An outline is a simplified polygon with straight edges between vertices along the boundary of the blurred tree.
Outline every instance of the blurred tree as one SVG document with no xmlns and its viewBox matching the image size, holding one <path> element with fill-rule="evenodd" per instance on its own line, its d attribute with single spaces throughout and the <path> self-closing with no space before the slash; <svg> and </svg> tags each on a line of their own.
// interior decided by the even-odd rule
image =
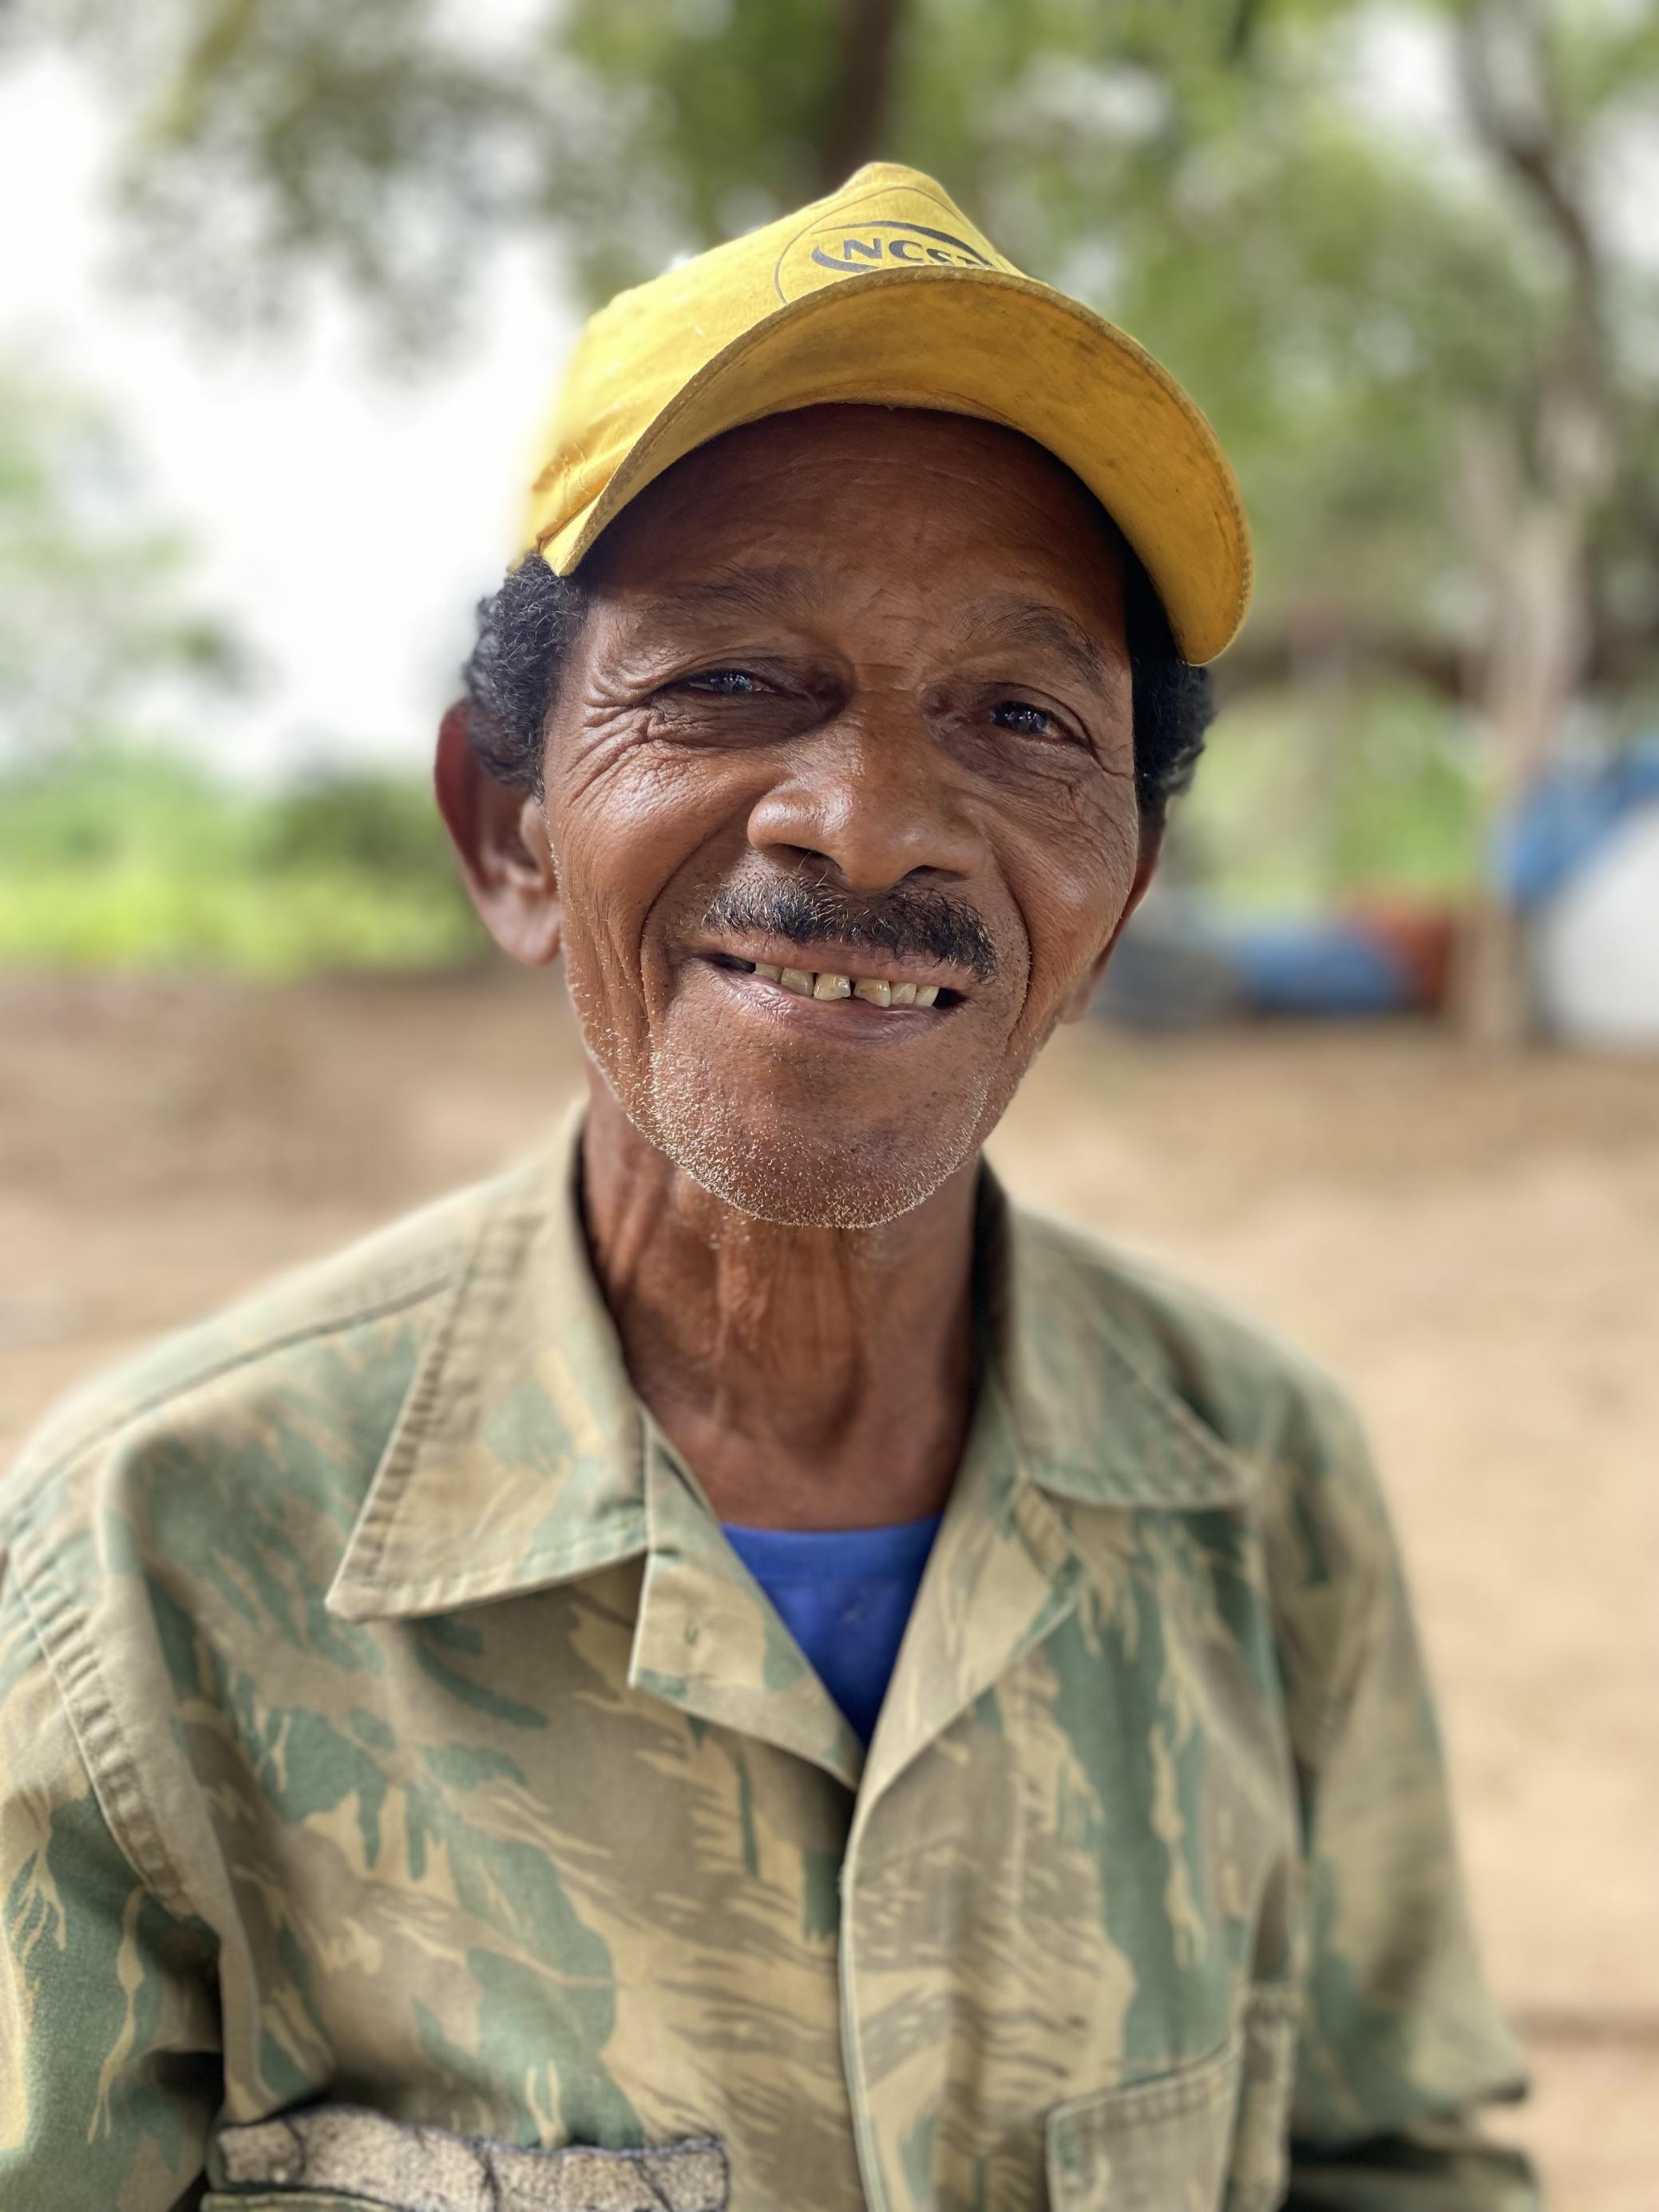
<svg viewBox="0 0 1659 2212">
<path fill-rule="evenodd" d="M 1474 419 L 1464 428 L 1462 511 L 1487 577 L 1489 616 L 1480 702 L 1496 742 L 1492 811 L 1511 811 L 1542 769 L 1590 663 L 1599 613 L 1591 532 L 1600 508 L 1616 524 L 1615 483 L 1637 545 L 1652 552 L 1659 483 L 1616 469 L 1622 416 L 1634 396 L 1618 373 L 1619 301 L 1608 240 L 1598 223 L 1586 134 L 1595 109 L 1588 84 L 1607 89 L 1609 67 L 1630 52 L 1629 11 L 1601 52 L 1576 46 L 1560 32 L 1547 0 L 1469 0 L 1458 21 L 1458 53 L 1468 109 L 1480 142 L 1528 204 L 1556 251 L 1559 301 L 1516 425 Z M 1504 1044 L 1525 1032 L 1528 985 L 1518 917 L 1490 884 L 1467 943 L 1461 986 L 1467 1022 L 1478 1038 Z M 1646 91 L 1654 94 L 1656 25 L 1647 21 Z"/>
<path fill-rule="evenodd" d="M 424 780 L 365 773 L 319 776 L 298 789 L 271 794 L 238 787 L 204 766 L 155 747 L 94 742 L 75 750 L 0 765 L 0 965 L 224 969 L 272 978 L 324 969 L 432 969 L 478 958 L 489 944 L 466 899 Z"/>
<path fill-rule="evenodd" d="M 1200 396 L 1240 470 L 1261 555 L 1256 613 L 1223 672 L 1230 686 L 1408 679 L 1468 709 L 1487 732 L 1492 805 L 1512 803 L 1578 693 L 1627 718 L 1659 666 L 1659 410 L 1653 406 L 1659 285 L 1650 238 L 1620 214 L 1644 187 L 1639 148 L 1659 116 L 1659 15 L 1650 0 L 526 0 L 483 28 L 430 0 L 157 0 L 140 12 L 103 0 L 10 0 L 11 7 L 118 58 L 128 131 L 127 203 L 155 269 L 216 312 L 281 313 L 313 269 L 339 270 L 396 338 L 420 345 L 465 326 L 465 286 L 495 239 L 529 228 L 549 234 L 575 284 L 592 296 L 793 205 L 878 151 L 934 169 L 1017 259 L 1091 300 L 1141 337 Z M 1489 907 L 1469 973 L 1473 1025 L 1512 1036 L 1522 1014 L 1508 917 Z"/>
<path fill-rule="evenodd" d="M 88 402 L 20 364 L 0 360 L 0 762 L 32 762 L 139 734 L 190 691 L 215 690 L 243 680 L 248 657 L 226 625 L 191 602 L 185 542 L 143 514 L 123 452 L 106 419 Z"/>
<path fill-rule="evenodd" d="M 260 794 L 169 749 L 187 708 L 247 678 L 250 658 L 233 630 L 193 603 L 185 543 L 148 518 L 118 439 L 100 410 L 33 368 L 0 358 L 0 963 L 233 967 L 258 975 L 289 975 L 319 967 L 427 967 L 477 957 L 483 939 L 459 880 L 426 781 L 367 771 L 320 772 L 295 789 Z"/>
</svg>

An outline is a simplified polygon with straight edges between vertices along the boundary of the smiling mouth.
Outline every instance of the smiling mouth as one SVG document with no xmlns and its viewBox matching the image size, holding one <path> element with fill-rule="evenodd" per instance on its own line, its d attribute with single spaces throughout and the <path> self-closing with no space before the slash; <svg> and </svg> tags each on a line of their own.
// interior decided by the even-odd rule
<svg viewBox="0 0 1659 2212">
<path fill-rule="evenodd" d="M 832 970 L 811 970 L 747 960 L 734 955 L 717 953 L 708 956 L 713 964 L 732 972 L 750 974 L 797 996 L 827 1001 L 854 999 L 878 1007 L 949 1008 L 960 1003 L 963 994 L 944 987 L 855 975 Z"/>
</svg>

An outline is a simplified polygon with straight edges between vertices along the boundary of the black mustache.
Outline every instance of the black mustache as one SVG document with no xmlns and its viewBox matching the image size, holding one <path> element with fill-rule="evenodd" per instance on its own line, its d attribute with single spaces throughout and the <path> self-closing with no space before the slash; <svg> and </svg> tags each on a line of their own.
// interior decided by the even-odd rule
<svg viewBox="0 0 1659 2212">
<path fill-rule="evenodd" d="M 968 971 L 981 982 L 992 977 L 998 965 L 995 946 L 980 918 L 968 904 L 935 890 L 900 884 L 877 898 L 863 898 L 824 886 L 738 882 L 717 895 L 703 917 L 703 927 L 712 933 L 756 932 L 778 935 L 801 945 L 833 941 L 854 949 L 950 964 Z"/>
</svg>

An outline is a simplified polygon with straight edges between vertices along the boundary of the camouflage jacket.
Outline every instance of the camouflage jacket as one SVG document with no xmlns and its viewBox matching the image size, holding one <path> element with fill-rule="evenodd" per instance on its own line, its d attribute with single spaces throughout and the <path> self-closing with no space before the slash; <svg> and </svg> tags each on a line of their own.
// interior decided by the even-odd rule
<svg viewBox="0 0 1659 2212">
<path fill-rule="evenodd" d="M 57 1417 L 0 1495 L 0 2197 L 2 2212 L 248 2211 L 673 2212 L 1265 2212 L 1271 2206 L 1506 2212 L 1535 2202 L 1522 2161 L 1481 2142 L 1469 2107 L 1518 2084 L 1519 2058 L 1483 1990 L 1465 1919 L 1430 1705 L 1384 1514 L 1349 1413 L 1320 1376 L 1212 1304 L 984 1193 L 983 1377 L 969 1443 L 868 1756 L 728 1546 L 695 1480 L 633 1395 L 582 1245 L 570 1143 L 560 1153 L 437 1206 L 146 1358 Z"/>
</svg>

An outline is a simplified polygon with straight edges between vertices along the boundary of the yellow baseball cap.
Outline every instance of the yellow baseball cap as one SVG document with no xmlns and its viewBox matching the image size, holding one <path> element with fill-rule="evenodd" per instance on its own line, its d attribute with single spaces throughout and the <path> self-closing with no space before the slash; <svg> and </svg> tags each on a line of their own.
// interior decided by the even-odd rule
<svg viewBox="0 0 1659 2212">
<path fill-rule="evenodd" d="M 1251 558 L 1247 522 L 1231 471 L 1206 418 L 1164 368 L 1133 339 L 1077 301 L 1014 269 L 926 174 L 880 162 L 862 167 L 839 191 L 621 294 L 591 319 L 579 341 L 532 492 L 526 539 L 557 574 L 568 574 L 628 502 L 679 459 L 720 434 L 769 415 L 824 403 L 861 403 L 951 411 L 1006 424 L 1049 449 L 1099 498 L 1143 562 L 1162 600 L 1179 652 L 1194 665 L 1215 658 L 1238 632 L 1250 594 Z"/>
</svg>

